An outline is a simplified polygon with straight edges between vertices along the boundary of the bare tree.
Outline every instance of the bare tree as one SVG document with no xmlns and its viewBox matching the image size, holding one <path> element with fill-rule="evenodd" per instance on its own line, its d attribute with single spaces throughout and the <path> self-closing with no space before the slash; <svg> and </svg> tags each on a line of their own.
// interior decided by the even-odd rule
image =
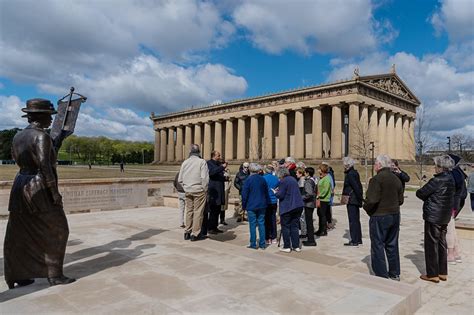
<svg viewBox="0 0 474 315">
<path fill-rule="evenodd" d="M 360 121 L 355 127 L 354 134 L 357 140 L 352 143 L 350 152 L 356 155 L 353 157 L 363 161 L 365 168 L 365 183 L 367 188 L 368 182 L 368 167 L 369 169 L 368 161 L 371 157 L 371 142 L 375 142 L 377 140 L 372 138 L 372 137 L 368 123 L 365 121 Z"/>
<path fill-rule="evenodd" d="M 434 139 L 432 135 L 431 124 L 432 120 L 429 113 L 426 108 L 422 105 L 417 109 L 417 113 L 415 123 L 415 129 L 414 140 L 416 148 L 416 156 L 420 164 L 420 168 L 419 173 L 415 173 L 420 181 L 420 186 L 424 178 L 423 172 L 424 158 L 424 153 L 429 150 L 430 150 L 433 145 L 435 145 Z M 412 137 L 412 135 L 409 136 Z"/>
</svg>

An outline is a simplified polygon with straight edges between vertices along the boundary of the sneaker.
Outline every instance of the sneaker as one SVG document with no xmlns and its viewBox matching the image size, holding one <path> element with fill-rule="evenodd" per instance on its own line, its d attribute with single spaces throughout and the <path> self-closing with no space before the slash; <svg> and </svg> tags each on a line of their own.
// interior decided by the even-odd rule
<svg viewBox="0 0 474 315">
<path fill-rule="evenodd" d="M 315 232 L 315 235 L 318 236 L 327 236 L 327 231 L 321 232 L 322 231 L 319 231 Z"/>
<path fill-rule="evenodd" d="M 456 264 L 457 263 L 462 263 L 462 260 L 460 256 L 459 256 L 455 257 Z"/>
<path fill-rule="evenodd" d="M 400 282 L 400 276 L 398 275 L 396 276 L 389 276 L 390 279 L 396 281 Z"/>
<path fill-rule="evenodd" d="M 279 248 L 279 251 L 287 253 L 290 253 L 291 252 L 291 248 Z"/>
<path fill-rule="evenodd" d="M 278 243 L 277 239 L 272 239 L 271 242 L 273 244 L 277 244 Z"/>
<path fill-rule="evenodd" d="M 456 260 L 453 260 L 449 259 L 447 260 L 448 264 L 452 265 L 456 265 Z"/>
<path fill-rule="evenodd" d="M 293 250 L 296 252 L 301 252 L 301 248 L 294 248 Z"/>
<path fill-rule="evenodd" d="M 222 225 L 226 226 L 229 224 L 224 221 L 223 221 L 219 223 Z"/>
<path fill-rule="evenodd" d="M 266 240 L 266 245 L 271 245 L 272 244 L 272 240 L 270 239 L 268 240 Z"/>
<path fill-rule="evenodd" d="M 191 238 L 191 234 L 189 233 L 184 233 L 184 240 L 189 240 Z"/>
<path fill-rule="evenodd" d="M 257 250 L 257 248 L 250 245 L 247 245 L 246 248 L 251 249 Z"/>
<path fill-rule="evenodd" d="M 316 242 L 304 241 L 303 240 L 302 244 L 307 247 L 308 246 L 317 246 Z"/>
</svg>

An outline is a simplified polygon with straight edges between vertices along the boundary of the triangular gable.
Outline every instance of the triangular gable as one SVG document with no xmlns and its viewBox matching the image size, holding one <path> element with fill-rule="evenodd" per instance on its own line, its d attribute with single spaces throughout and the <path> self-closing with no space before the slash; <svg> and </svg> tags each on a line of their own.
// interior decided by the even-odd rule
<svg viewBox="0 0 474 315">
<path fill-rule="evenodd" d="M 390 74 L 385 74 L 369 76 L 360 76 L 359 81 L 374 87 L 403 98 L 413 103 L 420 104 L 422 103 L 418 99 L 410 90 L 406 85 L 395 72 Z"/>
</svg>

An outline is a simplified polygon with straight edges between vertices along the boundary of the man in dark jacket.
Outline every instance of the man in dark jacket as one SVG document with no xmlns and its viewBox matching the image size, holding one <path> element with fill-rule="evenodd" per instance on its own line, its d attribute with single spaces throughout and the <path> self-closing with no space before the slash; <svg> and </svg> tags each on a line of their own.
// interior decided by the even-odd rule
<svg viewBox="0 0 474 315">
<path fill-rule="evenodd" d="M 430 181 L 416 192 L 416 196 L 424 201 L 423 208 L 423 218 L 425 222 L 424 229 L 424 240 L 425 256 L 426 274 L 419 277 L 423 280 L 434 282 L 447 281 L 447 244 L 446 239 L 447 227 L 451 217 L 451 209 L 454 197 L 455 187 L 454 180 L 450 172 L 454 164 L 452 160 L 448 155 L 440 156 L 434 158 L 436 173 Z"/>
<path fill-rule="evenodd" d="M 237 218 L 237 222 L 242 222 L 242 220 L 246 220 L 245 213 L 245 212 L 242 207 L 242 189 L 245 181 L 249 175 L 249 164 L 248 162 L 244 162 L 240 167 L 234 181 L 234 186 L 239 192 L 239 199 L 240 197 L 239 203 L 235 208 L 235 215 Z"/>
<path fill-rule="evenodd" d="M 399 168 L 399 164 L 397 160 L 392 160 L 392 172 L 399 178 L 402 183 L 403 189 L 405 192 L 405 187 L 406 183 L 410 181 L 410 176 L 405 172 Z"/>
<path fill-rule="evenodd" d="M 216 151 L 211 151 L 211 159 L 207 161 L 207 164 L 209 172 L 208 199 L 209 213 L 208 215 L 207 230 L 208 233 L 213 234 L 222 233 L 223 231 L 218 229 L 219 214 L 221 210 L 221 206 L 225 204 L 225 188 L 224 190 L 225 178 L 224 172 L 227 165 L 227 163 L 221 163 L 221 156 L 220 152 Z"/>
<path fill-rule="evenodd" d="M 377 157 L 375 164 L 375 168 L 377 175 L 370 180 L 363 206 L 370 218 L 369 225 L 371 244 L 371 262 L 372 268 L 376 276 L 393 279 L 399 281 L 400 279 L 400 266 L 398 240 L 400 221 L 400 207 L 404 201 L 402 184 L 398 178 L 391 171 L 391 160 L 389 156 L 382 154 Z M 387 256 L 388 264 L 388 272 L 386 261 L 385 255 Z"/>
<path fill-rule="evenodd" d="M 342 194 L 344 196 L 348 196 L 347 205 L 347 211 L 348 215 L 350 236 L 351 238 L 349 242 L 344 244 L 346 246 L 354 246 L 356 247 L 362 244 L 362 239 L 360 219 L 360 207 L 362 206 L 363 196 L 363 191 L 359 173 L 354 168 L 355 161 L 349 157 L 344 157 L 343 162 L 345 173 L 344 184 Z"/>
</svg>

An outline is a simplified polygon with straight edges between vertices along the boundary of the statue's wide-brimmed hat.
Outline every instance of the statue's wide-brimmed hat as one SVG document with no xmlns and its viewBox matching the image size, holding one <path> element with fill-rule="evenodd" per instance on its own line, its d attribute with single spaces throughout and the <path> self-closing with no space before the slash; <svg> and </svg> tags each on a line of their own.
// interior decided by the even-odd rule
<svg viewBox="0 0 474 315">
<path fill-rule="evenodd" d="M 52 115 L 58 113 L 55 109 L 53 104 L 48 100 L 47 99 L 35 98 L 36 99 L 31 99 L 26 101 L 26 107 L 21 109 L 24 112 L 28 114 L 43 113 L 49 114 Z M 21 117 L 25 117 L 28 115 L 25 115 Z"/>
</svg>

